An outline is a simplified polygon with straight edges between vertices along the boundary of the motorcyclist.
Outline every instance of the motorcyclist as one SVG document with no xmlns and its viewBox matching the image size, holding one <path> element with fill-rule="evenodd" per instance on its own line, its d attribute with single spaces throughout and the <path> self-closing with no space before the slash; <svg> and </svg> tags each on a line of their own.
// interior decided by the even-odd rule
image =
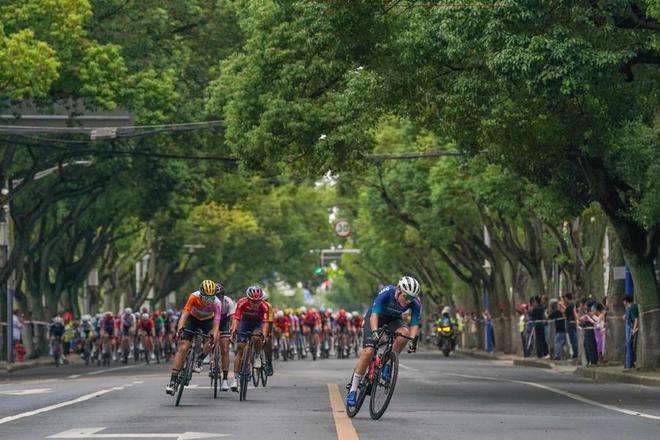
<svg viewBox="0 0 660 440">
<path fill-rule="evenodd" d="M 436 320 L 436 324 L 439 325 L 449 322 L 452 327 L 458 327 L 457 321 L 456 321 L 455 317 L 451 316 L 451 309 L 449 306 L 445 306 L 442 310 L 441 316 Z"/>
<path fill-rule="evenodd" d="M 436 320 L 436 324 L 438 327 L 450 325 L 451 329 L 451 334 L 450 338 L 451 344 L 451 349 L 454 350 L 456 346 L 457 339 L 458 333 L 458 323 L 455 317 L 451 313 L 451 309 L 449 306 L 445 306 L 442 310 L 441 316 Z"/>
</svg>

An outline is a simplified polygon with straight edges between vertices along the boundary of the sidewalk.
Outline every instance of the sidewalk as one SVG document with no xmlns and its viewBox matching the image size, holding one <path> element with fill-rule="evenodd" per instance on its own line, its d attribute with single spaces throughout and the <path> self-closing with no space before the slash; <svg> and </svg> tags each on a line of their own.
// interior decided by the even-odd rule
<svg viewBox="0 0 660 440">
<path fill-rule="evenodd" d="M 623 366 L 612 366 L 584 367 L 576 365 L 574 361 L 555 361 L 548 359 L 528 358 L 500 353 L 487 353 L 483 350 L 465 349 L 459 349 L 455 351 L 460 354 L 480 359 L 506 361 L 510 361 L 513 365 L 548 369 L 567 374 L 572 374 L 597 381 L 626 383 L 658 387 L 660 387 L 660 372 L 646 372 L 634 370 L 623 373 Z"/>
<path fill-rule="evenodd" d="M 15 371 L 32 368 L 34 367 L 48 365 L 53 365 L 53 360 L 52 356 L 44 356 L 34 359 L 30 359 L 20 362 L 13 363 L 8 366 L 6 362 L 0 362 L 0 374 L 4 373 L 8 373 Z M 75 364 L 81 362 L 80 356 L 76 354 L 71 354 L 67 356 L 64 362 L 66 364 Z"/>
<path fill-rule="evenodd" d="M 660 387 L 660 372 L 654 371 L 641 371 L 633 370 L 624 372 L 622 366 L 612 366 L 584 367 L 579 366 L 575 372 L 576 375 L 587 378 L 599 381 L 606 381 Z"/>
</svg>

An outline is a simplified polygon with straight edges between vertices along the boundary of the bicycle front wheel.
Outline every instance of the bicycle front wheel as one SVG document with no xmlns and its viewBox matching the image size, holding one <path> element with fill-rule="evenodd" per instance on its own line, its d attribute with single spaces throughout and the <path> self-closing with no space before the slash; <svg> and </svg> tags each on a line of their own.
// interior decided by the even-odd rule
<svg viewBox="0 0 660 440">
<path fill-rule="evenodd" d="M 175 393 L 175 406 L 179 406 L 182 395 L 185 387 L 188 383 L 189 379 L 192 374 L 192 368 L 194 357 L 191 350 L 188 351 L 186 358 L 184 362 L 184 367 L 180 371 L 177 378 L 177 387 Z"/>
<path fill-rule="evenodd" d="M 370 404 L 370 414 L 372 419 L 377 420 L 384 414 L 389 404 L 394 391 L 398 374 L 398 358 L 396 352 L 390 352 L 381 360 L 381 364 L 374 374 L 372 381 L 372 386 Z M 383 377 L 383 371 L 389 370 L 388 377 Z"/>
<path fill-rule="evenodd" d="M 358 413 L 361 408 L 363 404 L 367 394 L 368 384 L 368 380 L 365 375 L 359 385 L 357 391 L 357 404 L 353 407 L 346 405 L 346 411 L 348 416 L 352 418 Z M 352 376 L 351 378 L 350 384 L 353 380 Z M 347 387 L 350 388 L 350 386 Z"/>
<path fill-rule="evenodd" d="M 218 390 L 218 385 L 221 366 L 220 361 L 220 347 L 216 346 L 213 351 L 213 357 L 211 370 L 212 374 L 212 380 L 211 378 L 212 383 L 214 398 L 217 398 Z"/>
<path fill-rule="evenodd" d="M 249 344 L 244 351 L 243 356 L 240 375 L 240 385 L 239 400 L 242 401 L 246 400 L 246 395 L 252 369 L 251 363 L 252 351 Z"/>
</svg>

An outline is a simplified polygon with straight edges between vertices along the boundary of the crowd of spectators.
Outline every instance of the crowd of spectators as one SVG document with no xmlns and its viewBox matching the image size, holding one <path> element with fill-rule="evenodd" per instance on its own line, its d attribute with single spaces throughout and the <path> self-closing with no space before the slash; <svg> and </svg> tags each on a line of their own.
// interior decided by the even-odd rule
<svg viewBox="0 0 660 440">
<path fill-rule="evenodd" d="M 602 363 L 606 340 L 607 316 L 609 309 L 606 297 L 602 303 L 593 298 L 584 298 L 576 302 L 570 292 L 558 299 L 548 299 L 547 295 L 531 297 L 528 303 L 521 305 L 518 310 L 520 316 L 519 325 L 524 357 L 529 357 L 535 353 L 538 358 L 561 360 L 567 357 L 577 359 L 580 353 L 578 332 L 582 332 L 582 346 L 587 366 L 594 366 Z M 626 369 L 634 367 L 635 348 L 639 314 L 637 306 L 629 295 L 624 300 L 625 309 L 624 320 L 626 324 Z M 554 329 L 554 339 L 550 341 L 551 329 Z M 554 351 L 548 350 L 551 342 Z"/>
</svg>

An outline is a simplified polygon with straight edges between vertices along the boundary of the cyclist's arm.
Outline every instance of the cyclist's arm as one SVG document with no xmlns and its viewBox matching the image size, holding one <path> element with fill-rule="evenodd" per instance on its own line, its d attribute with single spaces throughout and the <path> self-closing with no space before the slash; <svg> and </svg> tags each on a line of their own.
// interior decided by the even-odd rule
<svg viewBox="0 0 660 440">
<path fill-rule="evenodd" d="M 214 321 L 211 334 L 216 342 L 219 341 L 220 335 L 220 321 L 218 320 L 214 320 Z"/>
<path fill-rule="evenodd" d="M 177 325 L 177 333 L 179 333 L 183 328 L 185 324 L 190 313 L 189 311 L 185 310 L 183 310 Z"/>
<path fill-rule="evenodd" d="M 373 313 L 373 311 L 370 317 L 370 326 L 372 330 L 372 332 L 377 330 L 378 328 L 378 322 L 379 316 L 377 313 Z"/>
</svg>

